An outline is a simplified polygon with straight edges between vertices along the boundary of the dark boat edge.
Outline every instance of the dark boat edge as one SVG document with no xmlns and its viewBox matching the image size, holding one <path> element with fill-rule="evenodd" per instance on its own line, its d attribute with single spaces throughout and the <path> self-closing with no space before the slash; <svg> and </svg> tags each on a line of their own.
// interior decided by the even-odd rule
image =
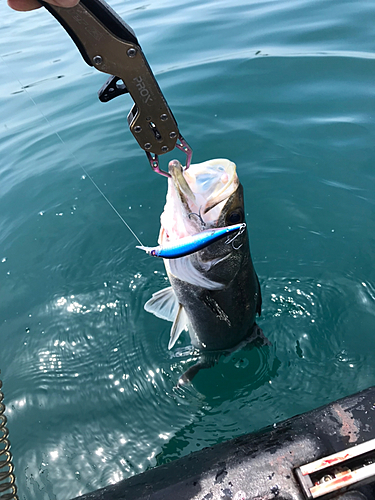
<svg viewBox="0 0 375 500">
<path fill-rule="evenodd" d="M 159 466 L 114 484 L 76 498 L 75 500 L 166 500 L 170 499 L 187 500 L 273 500 L 304 500 L 309 498 L 310 491 L 301 485 L 296 474 L 296 468 L 369 441 L 375 438 L 375 386 L 311 411 L 288 419 L 255 433 L 247 434 L 199 451 L 164 465 Z M 375 498 L 375 476 L 349 487 L 345 485 L 323 499 L 332 498 L 350 500 L 369 500 Z M 367 454 L 367 462 L 372 463 Z"/>
</svg>

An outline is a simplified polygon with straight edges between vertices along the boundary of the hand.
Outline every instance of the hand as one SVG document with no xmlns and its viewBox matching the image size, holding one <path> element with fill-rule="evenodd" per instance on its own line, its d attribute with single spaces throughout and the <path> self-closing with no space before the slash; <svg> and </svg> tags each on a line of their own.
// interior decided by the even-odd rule
<svg viewBox="0 0 375 500">
<path fill-rule="evenodd" d="M 41 4 L 36 0 L 8 0 L 8 5 L 13 9 L 19 11 L 28 11 L 36 9 L 41 7 Z M 62 7 L 72 7 L 76 5 L 80 0 L 47 0 L 49 4 L 56 5 Z"/>
</svg>

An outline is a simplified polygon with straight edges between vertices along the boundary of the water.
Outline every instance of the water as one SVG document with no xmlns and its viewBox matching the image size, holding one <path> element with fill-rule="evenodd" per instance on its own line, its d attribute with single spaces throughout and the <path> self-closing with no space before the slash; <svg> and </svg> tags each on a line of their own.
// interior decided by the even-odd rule
<svg viewBox="0 0 375 500">
<path fill-rule="evenodd" d="M 244 188 L 253 259 L 262 287 L 264 308 L 259 323 L 273 346 L 234 353 L 178 393 L 172 388 L 192 358 L 186 336 L 168 353 L 169 324 L 146 313 L 142 306 L 152 293 L 167 285 L 163 264 L 134 249 L 137 243 L 81 170 L 85 168 L 146 245 L 155 244 L 166 191 L 166 180 L 152 173 L 145 157 L 127 128 L 126 115 L 132 103 L 128 95 L 102 105 L 95 94 L 107 78 L 85 64 L 68 36 L 48 12 L 17 13 L 0 3 L 0 100 L 1 104 L 0 181 L 0 367 L 5 391 L 11 441 L 21 499 L 66 500 L 229 438 L 253 431 L 375 384 L 373 356 L 375 315 L 375 174 L 374 165 L 375 103 L 374 2 L 366 1 L 192 1 L 186 2 L 113 0 L 110 5 L 133 27 L 181 128 L 182 133 L 194 149 L 194 162 L 225 156 L 236 162 Z M 180 152 L 161 158 L 162 168 L 174 156 L 184 159 Z"/>
</svg>

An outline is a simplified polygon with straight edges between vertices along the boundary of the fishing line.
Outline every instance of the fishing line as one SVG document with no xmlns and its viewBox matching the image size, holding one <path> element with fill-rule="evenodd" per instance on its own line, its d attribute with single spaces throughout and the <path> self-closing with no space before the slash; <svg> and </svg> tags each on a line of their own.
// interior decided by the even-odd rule
<svg viewBox="0 0 375 500">
<path fill-rule="evenodd" d="M 78 159 L 71 150 L 70 151 L 67 145 L 47 117 L 39 107 L 33 98 L 29 93 L 25 86 L 23 86 L 20 80 L 14 75 L 13 75 L 20 85 L 22 90 L 23 90 L 39 112 L 51 129 L 53 133 L 57 136 L 63 146 L 65 146 L 69 154 L 75 161 L 80 167 L 84 173 L 89 179 L 94 186 L 112 209 L 139 243 L 143 246 L 143 244 L 141 241 L 125 220 L 103 192 Z M 3 57 L 4 56 L 0 56 L 5 65 L 8 66 Z"/>
</svg>

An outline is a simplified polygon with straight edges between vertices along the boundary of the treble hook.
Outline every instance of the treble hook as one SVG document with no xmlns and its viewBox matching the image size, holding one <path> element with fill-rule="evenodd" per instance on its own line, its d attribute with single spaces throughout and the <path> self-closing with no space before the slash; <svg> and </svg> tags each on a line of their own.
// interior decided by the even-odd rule
<svg viewBox="0 0 375 500">
<path fill-rule="evenodd" d="M 193 214 L 195 216 L 200 220 L 201 226 L 203 228 L 207 227 L 206 226 L 206 222 L 203 219 L 201 213 L 201 206 L 199 209 L 199 214 L 191 212 L 193 213 L 188 214 L 189 220 Z"/>
<path fill-rule="evenodd" d="M 246 223 L 245 223 L 243 224 L 242 224 L 237 233 L 234 237 L 225 241 L 225 244 L 232 244 L 232 248 L 235 250 L 239 250 L 243 245 L 243 243 L 242 243 L 237 247 L 235 247 L 233 243 L 236 238 L 242 234 L 243 234 L 246 228 Z"/>
</svg>

